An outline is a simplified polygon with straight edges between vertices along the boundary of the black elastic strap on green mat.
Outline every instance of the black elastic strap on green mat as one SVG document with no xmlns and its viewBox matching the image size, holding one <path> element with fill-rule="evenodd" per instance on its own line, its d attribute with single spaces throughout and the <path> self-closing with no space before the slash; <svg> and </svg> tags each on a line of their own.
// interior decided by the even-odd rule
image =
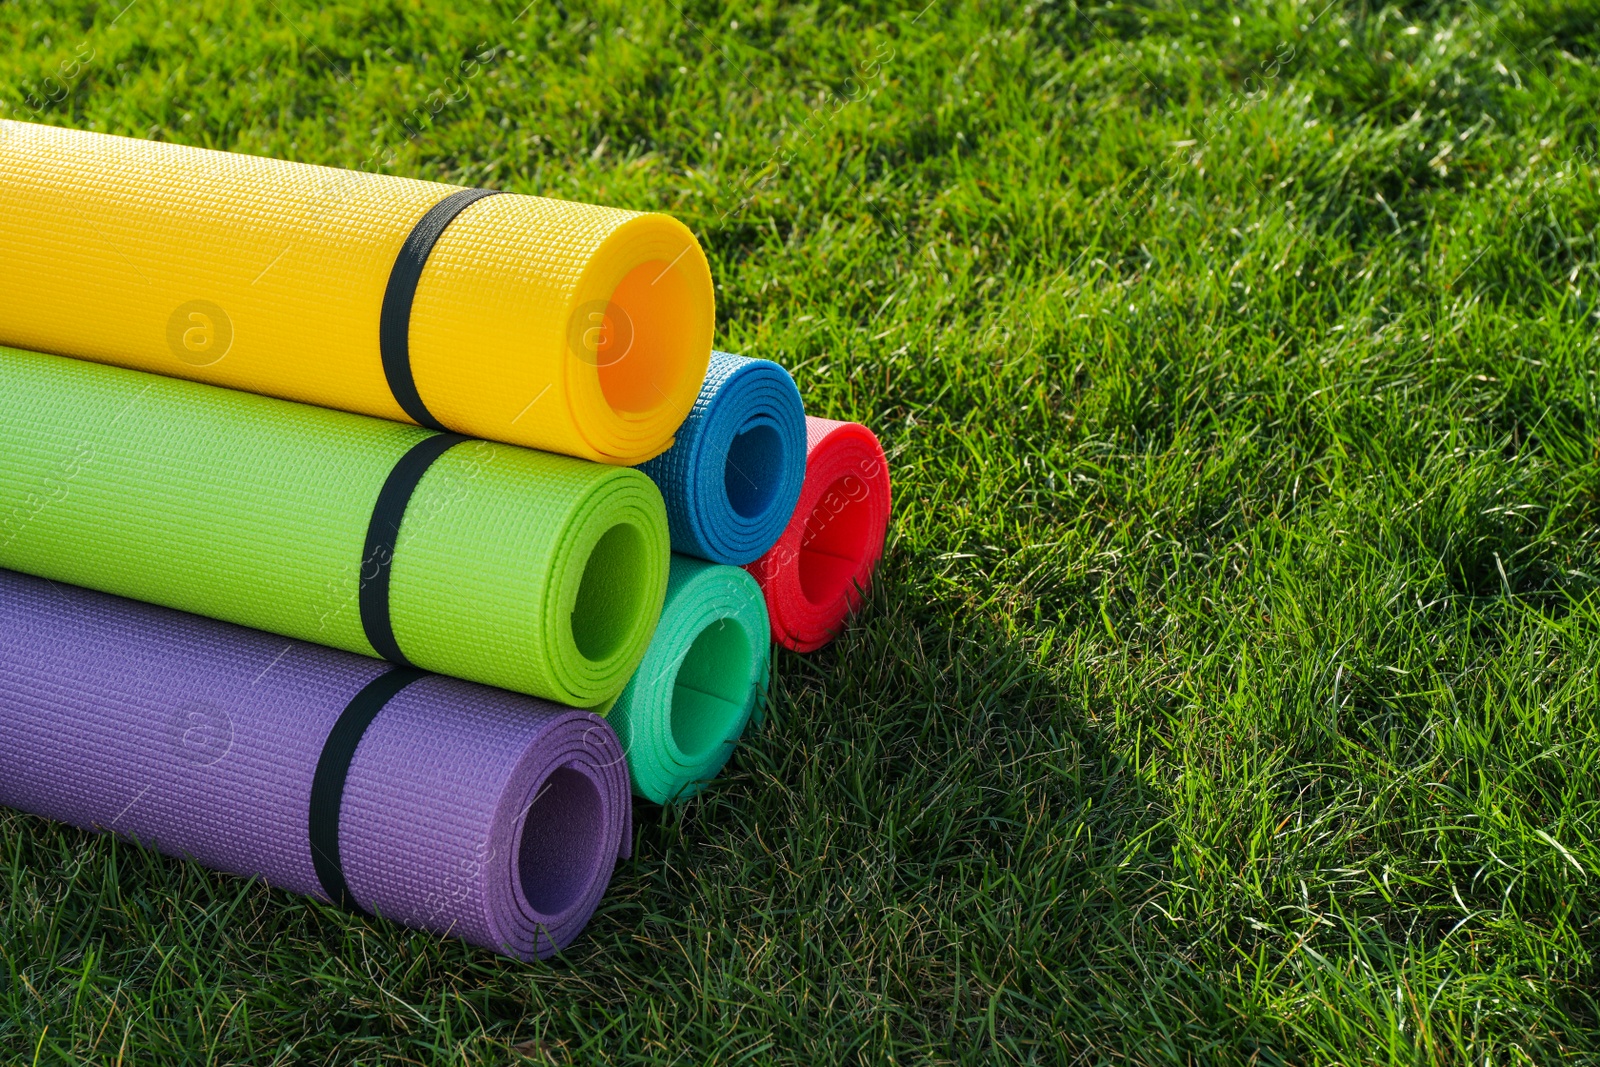
<svg viewBox="0 0 1600 1067">
<path fill-rule="evenodd" d="M 380 491 L 369 522 L 359 576 L 358 599 L 361 621 L 367 639 L 379 656 L 405 666 L 414 666 L 399 647 L 393 631 L 389 607 L 390 575 L 396 541 L 409 500 L 425 472 L 448 449 L 469 439 L 457 434 L 443 433 L 424 438 L 407 451 L 393 467 Z"/>
<path fill-rule="evenodd" d="M 357 748 L 369 725 L 391 698 L 409 684 L 426 675 L 422 671 L 397 666 L 374 678 L 352 698 L 333 725 L 322 749 L 314 775 L 310 797 L 309 840 L 314 867 L 324 891 L 335 904 L 356 914 L 369 915 L 355 900 L 346 880 L 339 851 L 339 825 L 343 796 L 350 766 Z"/>
<path fill-rule="evenodd" d="M 389 276 L 380 313 L 379 336 L 381 358 L 387 382 L 396 401 L 409 417 L 420 425 L 440 431 L 448 429 L 432 415 L 421 398 L 412 374 L 409 349 L 409 324 L 416 288 L 432 248 L 454 218 L 470 204 L 499 191 L 484 189 L 463 189 L 446 196 L 426 212 L 413 228 L 403 244 Z"/>
</svg>

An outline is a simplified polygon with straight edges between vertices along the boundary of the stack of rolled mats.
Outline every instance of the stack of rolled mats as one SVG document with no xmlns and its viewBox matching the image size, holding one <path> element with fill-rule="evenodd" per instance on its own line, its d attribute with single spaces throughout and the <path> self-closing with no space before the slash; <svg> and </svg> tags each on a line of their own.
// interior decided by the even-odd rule
<svg viewBox="0 0 1600 1067">
<path fill-rule="evenodd" d="M 576 939 L 632 845 L 633 799 L 677 803 L 715 779 L 766 696 L 772 643 L 803 653 L 825 645 L 860 604 L 883 548 L 891 498 L 886 459 L 866 427 L 805 416 L 798 387 L 779 364 L 712 351 L 713 289 L 707 258 L 687 227 L 667 216 L 1 121 L 0 391 L 7 399 L 0 460 L 0 804 L 126 839 L 366 914 L 457 937 L 524 960 L 555 954 Z"/>
</svg>

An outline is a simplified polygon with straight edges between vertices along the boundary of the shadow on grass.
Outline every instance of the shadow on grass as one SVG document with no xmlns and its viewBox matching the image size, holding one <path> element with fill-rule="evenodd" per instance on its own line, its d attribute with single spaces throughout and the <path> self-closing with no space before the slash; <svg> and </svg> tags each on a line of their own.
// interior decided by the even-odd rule
<svg viewBox="0 0 1600 1067">
<path fill-rule="evenodd" d="M 1143 1017 L 1190 1015 L 1193 1029 L 1173 1039 L 1191 1049 L 1229 1040 L 1223 1006 L 1181 957 L 1161 948 L 1162 898 L 1172 840 L 1154 796 L 1131 763 L 1100 742 L 1091 721 L 1107 711 L 1061 689 L 1051 650 L 1030 642 L 983 610 L 924 599 L 903 577 L 912 561 L 891 558 L 867 608 L 833 646 L 808 656 L 779 653 L 771 716 L 734 757 L 727 784 L 646 824 L 606 921 L 609 936 L 631 927 L 664 949 L 654 964 L 733 1010 L 753 1010 L 771 1026 L 779 1046 L 868 1061 L 908 1053 L 977 1062 L 1002 1050 L 1026 1059 L 1123 1044 L 1120 1032 Z"/>
</svg>

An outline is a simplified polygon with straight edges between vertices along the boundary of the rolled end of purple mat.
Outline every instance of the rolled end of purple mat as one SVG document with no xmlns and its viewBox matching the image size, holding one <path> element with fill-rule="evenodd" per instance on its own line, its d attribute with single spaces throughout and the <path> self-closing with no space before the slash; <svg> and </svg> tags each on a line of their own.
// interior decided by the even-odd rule
<svg viewBox="0 0 1600 1067">
<path fill-rule="evenodd" d="M 525 959 L 548 956 L 573 942 L 600 901 L 618 859 L 631 845 L 631 799 L 624 754 L 609 724 L 594 714 L 467 682 L 389 666 L 371 659 L 0 569 L 0 804 L 93 830 L 109 830 L 161 851 Z"/>
<path fill-rule="evenodd" d="M 340 853 L 351 893 L 362 909 L 406 925 L 447 934 L 522 959 L 548 956 L 573 942 L 599 904 L 617 859 L 631 844 L 631 800 L 624 753 L 610 726 L 599 716 L 442 676 L 429 675 L 399 691 L 372 722 L 351 762 L 340 819 Z"/>
</svg>

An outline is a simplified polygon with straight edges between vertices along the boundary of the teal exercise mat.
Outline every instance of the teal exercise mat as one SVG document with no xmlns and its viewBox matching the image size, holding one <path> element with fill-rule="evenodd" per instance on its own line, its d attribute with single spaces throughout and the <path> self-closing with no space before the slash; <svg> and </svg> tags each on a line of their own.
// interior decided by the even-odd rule
<svg viewBox="0 0 1600 1067">
<path fill-rule="evenodd" d="M 8 416 L 0 428 L 0 566 L 579 706 L 595 706 L 620 692 L 648 647 L 665 593 L 669 554 L 665 509 L 658 489 L 637 471 L 104 365 L 0 347 L 0 390 Z"/>
<path fill-rule="evenodd" d="M 765 694 L 769 669 L 769 621 L 760 586 L 747 572 L 733 566 L 712 564 L 674 554 L 660 624 L 643 661 L 619 699 L 605 714 L 625 749 L 634 794 L 663 804 L 693 796 L 722 769 Z"/>
</svg>

